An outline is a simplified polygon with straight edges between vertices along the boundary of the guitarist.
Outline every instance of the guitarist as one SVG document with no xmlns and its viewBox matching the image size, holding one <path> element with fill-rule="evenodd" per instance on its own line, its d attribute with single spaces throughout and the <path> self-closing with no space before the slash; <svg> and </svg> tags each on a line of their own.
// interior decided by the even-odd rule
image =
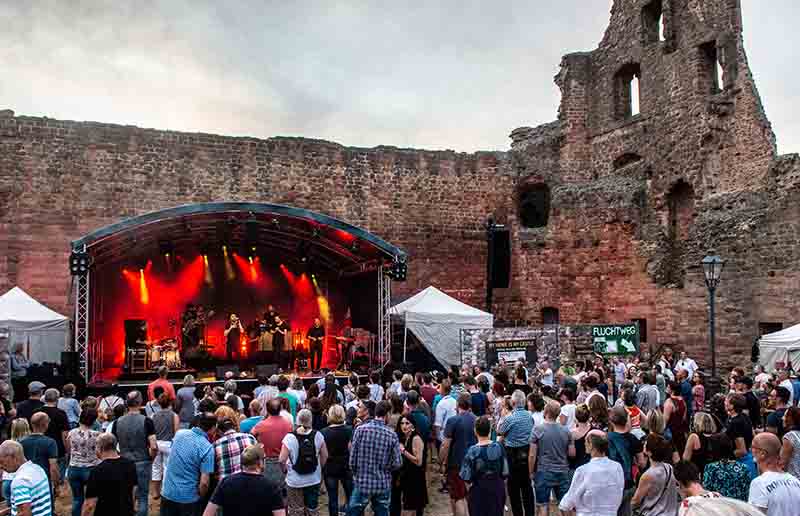
<svg viewBox="0 0 800 516">
<path fill-rule="evenodd" d="M 321 320 L 319 318 L 315 318 L 313 327 L 308 330 L 307 337 L 309 341 L 310 361 L 310 366 L 313 371 L 318 371 L 321 366 L 323 350 L 323 344 L 325 335 L 325 331 L 321 324 Z"/>
<path fill-rule="evenodd" d="M 197 309 L 193 303 L 187 304 L 182 316 L 182 333 L 183 337 L 182 341 L 184 353 L 196 347 L 199 343 L 200 333 L 200 329 L 197 323 Z"/>
</svg>

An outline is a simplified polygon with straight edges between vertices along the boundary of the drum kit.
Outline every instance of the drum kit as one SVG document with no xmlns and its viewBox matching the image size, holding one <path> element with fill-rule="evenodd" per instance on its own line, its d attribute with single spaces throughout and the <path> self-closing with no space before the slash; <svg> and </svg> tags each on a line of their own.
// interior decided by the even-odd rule
<svg viewBox="0 0 800 516">
<path fill-rule="evenodd" d="M 180 368 L 182 365 L 177 341 L 173 338 L 166 338 L 151 344 L 148 351 L 149 355 L 150 368 L 156 368 L 163 365 L 173 369 Z"/>
</svg>

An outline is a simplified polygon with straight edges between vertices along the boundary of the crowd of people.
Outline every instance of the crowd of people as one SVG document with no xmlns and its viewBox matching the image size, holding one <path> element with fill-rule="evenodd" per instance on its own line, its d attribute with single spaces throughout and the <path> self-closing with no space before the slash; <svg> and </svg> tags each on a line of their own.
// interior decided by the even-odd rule
<svg viewBox="0 0 800 516">
<path fill-rule="evenodd" d="M 12 516 L 47 516 L 54 513 L 56 499 L 70 494 L 72 516 L 149 515 L 151 502 L 157 499 L 162 516 L 253 516 L 270 512 L 274 515 L 318 515 L 321 496 L 326 496 L 329 516 L 361 516 L 368 505 L 377 516 L 423 516 L 430 503 L 430 488 L 448 496 L 453 516 L 545 516 L 552 513 L 606 516 L 744 515 L 793 516 L 800 514 L 800 393 L 800 383 L 786 370 L 773 375 L 756 369 L 750 377 L 740 367 L 733 370 L 725 390 L 707 399 L 702 372 L 691 358 L 666 351 L 649 365 L 642 360 L 598 357 L 553 368 L 546 360 L 534 365 L 501 362 L 489 368 L 465 367 L 445 373 L 351 375 L 343 386 L 331 373 L 311 384 L 285 374 L 260 378 L 253 393 L 238 392 L 239 385 L 231 378 L 218 387 L 198 386 L 190 375 L 176 391 L 163 368 L 147 389 L 76 400 L 75 386 L 66 384 L 61 391 L 33 381 L 27 386 L 28 398 L 12 404 L 6 386 L 0 386 L 2 495 Z"/>
</svg>

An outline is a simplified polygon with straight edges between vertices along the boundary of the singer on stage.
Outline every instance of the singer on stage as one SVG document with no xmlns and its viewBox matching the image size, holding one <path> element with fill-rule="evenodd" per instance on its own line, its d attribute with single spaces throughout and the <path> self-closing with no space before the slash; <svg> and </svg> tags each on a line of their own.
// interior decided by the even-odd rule
<svg viewBox="0 0 800 516">
<path fill-rule="evenodd" d="M 312 371 L 316 371 L 320 370 L 322 360 L 323 348 L 323 344 L 325 335 L 325 331 L 321 324 L 321 320 L 319 318 L 315 318 L 313 327 L 308 330 L 307 337 L 309 341 L 310 365 Z"/>
<path fill-rule="evenodd" d="M 275 355 L 275 360 L 279 367 L 283 369 L 286 369 L 290 360 L 290 351 L 286 345 L 285 338 L 286 335 L 289 330 L 289 326 L 285 323 L 279 315 L 275 315 L 275 324 L 273 328 L 273 347 Z"/>
<path fill-rule="evenodd" d="M 236 314 L 231 314 L 228 326 L 224 331 L 224 335 L 226 339 L 226 355 L 229 362 L 233 360 L 233 354 L 240 356 L 239 348 L 240 344 L 241 336 L 244 330 L 240 320 Z"/>
</svg>

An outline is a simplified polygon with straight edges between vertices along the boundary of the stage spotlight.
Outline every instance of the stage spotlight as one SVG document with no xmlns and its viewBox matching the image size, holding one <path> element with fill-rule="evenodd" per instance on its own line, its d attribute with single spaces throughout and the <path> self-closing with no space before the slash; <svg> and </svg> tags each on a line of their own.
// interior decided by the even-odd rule
<svg viewBox="0 0 800 516">
<path fill-rule="evenodd" d="M 159 250 L 160 254 L 166 257 L 171 257 L 174 253 L 174 245 L 172 241 L 166 240 L 159 240 Z"/>
<path fill-rule="evenodd" d="M 69 264 L 71 276 L 82 276 L 88 273 L 91 263 L 91 258 L 89 254 L 85 252 L 79 252 L 73 251 L 70 256 Z"/>
<path fill-rule="evenodd" d="M 399 261 L 394 261 L 388 271 L 388 276 L 394 280 L 399 282 L 406 281 L 407 277 L 407 263 Z"/>
</svg>

